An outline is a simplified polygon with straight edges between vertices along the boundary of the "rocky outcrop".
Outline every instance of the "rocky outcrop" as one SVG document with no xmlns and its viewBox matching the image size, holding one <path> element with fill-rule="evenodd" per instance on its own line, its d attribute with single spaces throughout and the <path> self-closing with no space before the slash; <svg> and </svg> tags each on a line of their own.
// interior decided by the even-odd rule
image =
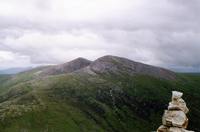
<svg viewBox="0 0 200 132">
<path fill-rule="evenodd" d="M 188 119 L 186 115 L 189 111 L 189 110 L 186 105 L 185 101 L 181 98 L 183 94 L 183 93 L 177 91 L 173 91 L 172 94 L 172 101 L 169 103 L 168 110 L 165 110 L 162 121 L 163 126 L 162 124 L 158 129 L 157 132 L 192 132 L 194 131 L 190 131 L 186 130 L 186 129 L 188 125 Z"/>
</svg>

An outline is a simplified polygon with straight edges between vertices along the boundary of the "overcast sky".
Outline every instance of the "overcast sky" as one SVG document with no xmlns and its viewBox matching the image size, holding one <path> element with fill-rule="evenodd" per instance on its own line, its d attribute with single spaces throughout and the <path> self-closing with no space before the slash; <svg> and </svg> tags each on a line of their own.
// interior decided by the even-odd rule
<svg viewBox="0 0 200 132">
<path fill-rule="evenodd" d="M 174 69 L 178 71 L 200 71 L 200 0 L 0 0 L 0 69 L 15 67 L 25 67 L 38 65 L 62 63 L 73 59 L 77 57 L 84 57 L 93 60 L 104 55 L 110 54 L 124 57 L 149 64 Z"/>
</svg>

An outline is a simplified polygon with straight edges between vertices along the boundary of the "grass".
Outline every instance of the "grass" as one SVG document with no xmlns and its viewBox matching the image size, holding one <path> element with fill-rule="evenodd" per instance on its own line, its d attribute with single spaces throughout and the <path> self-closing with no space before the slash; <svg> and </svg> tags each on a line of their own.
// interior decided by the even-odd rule
<svg viewBox="0 0 200 132">
<path fill-rule="evenodd" d="M 8 83 L 4 86 L 12 86 L 6 91 L 2 92 L 1 98 L 10 97 L 1 102 L 0 115 L 4 114 L 1 111 L 6 105 L 8 109 L 12 106 L 24 105 L 24 108 L 34 106 L 38 106 L 37 108 L 26 112 L 22 110 L 22 115 L 13 117 L 11 116 L 6 116 L 4 120 L 1 121 L 0 128 L 3 132 L 17 132 L 21 131 L 36 132 L 61 132 L 65 131 L 74 132 L 103 132 L 107 131 L 112 132 L 131 132 L 129 131 L 140 132 L 155 131 L 160 124 L 163 112 L 171 98 L 171 91 L 176 90 L 184 92 L 184 98 L 190 108 L 189 119 L 190 119 L 189 128 L 195 131 L 199 131 L 200 106 L 200 76 L 189 74 L 177 74 L 179 80 L 172 81 L 160 79 L 145 75 L 130 76 L 123 74 L 117 76 L 110 74 L 106 75 L 94 75 L 75 73 L 77 74 L 66 74 L 46 77 L 44 78 L 32 78 L 32 71 L 27 78 L 27 80 L 25 79 L 27 75 L 20 75 L 14 79 L 15 83 L 12 82 L 13 80 L 7 82 L 3 81 L 3 82 Z M 0 77 L 0 81 L 5 79 L 11 79 L 8 77 Z M 16 94 L 20 91 L 25 91 L 25 94 Z M 37 103 L 32 103 L 36 100 Z M 2 90 L 4 87 L 0 86 Z M 12 96 L 7 96 L 11 94 Z"/>
</svg>

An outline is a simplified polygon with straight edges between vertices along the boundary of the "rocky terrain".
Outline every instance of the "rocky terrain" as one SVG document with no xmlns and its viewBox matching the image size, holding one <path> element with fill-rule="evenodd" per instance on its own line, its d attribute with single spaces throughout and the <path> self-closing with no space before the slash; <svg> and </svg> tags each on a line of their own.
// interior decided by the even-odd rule
<svg viewBox="0 0 200 132">
<path fill-rule="evenodd" d="M 189 131 L 185 129 L 188 127 L 188 123 L 189 121 L 186 115 L 189 111 L 189 110 L 186 105 L 185 101 L 181 98 L 183 94 L 183 93 L 175 91 L 173 91 L 172 94 L 172 101 L 169 103 L 168 110 L 165 110 L 162 121 L 163 125 L 162 125 L 158 128 L 157 132 L 192 132 L 194 131 Z"/>
<path fill-rule="evenodd" d="M 147 65 L 124 58 L 113 56 L 104 56 L 94 61 L 90 61 L 83 58 L 79 58 L 63 64 L 51 66 L 46 66 L 40 67 L 24 72 L 13 75 L 4 75 L 0 76 L 0 130 L 3 132 L 17 132 L 21 131 L 36 132 L 42 131 L 59 132 L 67 131 L 72 132 L 103 132 L 107 131 L 112 132 L 144 132 L 156 130 L 161 123 L 161 119 L 163 114 L 163 110 L 167 108 L 166 104 L 171 96 L 171 91 L 179 91 L 184 92 L 185 99 L 191 101 L 188 104 L 191 112 L 187 115 L 190 120 L 187 128 L 198 132 L 200 124 L 199 118 L 200 118 L 200 91 L 199 86 L 200 76 L 191 74 L 179 74 L 163 68 Z"/>
</svg>

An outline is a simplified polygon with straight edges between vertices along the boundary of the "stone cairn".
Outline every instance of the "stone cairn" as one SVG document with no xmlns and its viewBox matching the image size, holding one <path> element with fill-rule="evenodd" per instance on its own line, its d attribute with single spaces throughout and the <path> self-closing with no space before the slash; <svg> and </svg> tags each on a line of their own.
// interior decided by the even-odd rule
<svg viewBox="0 0 200 132">
<path fill-rule="evenodd" d="M 169 103 L 168 110 L 165 110 L 162 120 L 162 125 L 158 128 L 157 132 L 193 132 L 195 131 L 190 131 L 186 130 L 186 129 L 188 125 L 188 119 L 186 115 L 189 111 L 189 110 L 186 105 L 185 101 L 181 98 L 183 94 L 183 93 L 177 91 L 173 91 L 172 94 L 172 101 Z"/>
</svg>

